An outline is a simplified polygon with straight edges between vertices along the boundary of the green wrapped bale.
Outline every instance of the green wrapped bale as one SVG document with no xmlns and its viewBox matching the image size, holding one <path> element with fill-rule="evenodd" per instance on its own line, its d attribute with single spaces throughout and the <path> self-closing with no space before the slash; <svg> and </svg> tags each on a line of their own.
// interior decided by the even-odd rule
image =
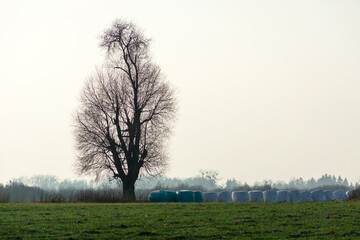
<svg viewBox="0 0 360 240">
<path fill-rule="evenodd" d="M 204 202 L 204 200 L 202 192 L 198 191 L 196 191 L 194 192 L 195 196 L 195 202 Z"/>
<path fill-rule="evenodd" d="M 177 196 L 176 201 L 179 202 L 195 202 L 195 193 L 192 191 L 186 190 L 182 190 L 177 192 Z"/>
<path fill-rule="evenodd" d="M 152 202 L 167 202 L 168 198 L 167 197 L 167 193 L 164 191 L 153 191 L 155 192 L 151 192 L 149 196 L 149 201 Z"/>
<path fill-rule="evenodd" d="M 166 191 L 167 197 L 167 202 L 176 202 L 177 195 L 175 191 Z"/>
</svg>

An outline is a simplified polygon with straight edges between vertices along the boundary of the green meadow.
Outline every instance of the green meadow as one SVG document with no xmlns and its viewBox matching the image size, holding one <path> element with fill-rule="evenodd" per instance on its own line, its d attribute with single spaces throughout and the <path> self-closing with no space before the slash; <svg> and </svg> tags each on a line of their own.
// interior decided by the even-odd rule
<svg viewBox="0 0 360 240">
<path fill-rule="evenodd" d="M 0 239 L 290 239 L 294 238 L 305 239 L 360 239 L 360 202 L 346 202 L 287 203 L 129 203 L 107 204 L 88 204 L 82 203 L 52 204 L 22 203 L 0 204 Z"/>
</svg>

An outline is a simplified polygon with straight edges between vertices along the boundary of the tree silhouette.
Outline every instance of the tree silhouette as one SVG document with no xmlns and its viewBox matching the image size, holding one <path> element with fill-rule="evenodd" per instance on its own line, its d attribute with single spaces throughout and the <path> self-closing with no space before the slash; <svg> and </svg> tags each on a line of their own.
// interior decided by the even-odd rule
<svg viewBox="0 0 360 240">
<path fill-rule="evenodd" d="M 76 143 L 79 154 L 77 165 L 79 172 L 86 174 L 95 174 L 97 178 L 110 173 L 116 179 L 121 179 L 124 198 L 129 201 L 135 201 L 135 182 L 141 174 L 157 175 L 163 172 L 167 165 L 165 146 L 165 141 L 171 134 L 171 124 L 174 119 L 176 108 L 174 90 L 161 74 L 160 67 L 153 63 L 149 51 L 150 40 L 144 37 L 142 33 L 134 24 L 117 19 L 110 28 L 105 31 L 101 38 L 100 47 L 106 49 L 107 55 L 107 65 L 90 77 L 83 90 L 80 101 L 81 105 L 75 116 L 75 135 Z"/>
</svg>

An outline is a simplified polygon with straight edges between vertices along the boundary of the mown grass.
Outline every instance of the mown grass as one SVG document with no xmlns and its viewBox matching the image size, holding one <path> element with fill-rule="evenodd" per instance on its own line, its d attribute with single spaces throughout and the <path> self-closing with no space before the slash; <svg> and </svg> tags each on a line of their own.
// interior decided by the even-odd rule
<svg viewBox="0 0 360 240">
<path fill-rule="evenodd" d="M 190 203 L 185 204 L 179 203 L 161 203 L 157 204 L 147 203 L 119 204 L 84 204 L 80 203 L 70 204 L 0 204 L 0 239 L 262 239 L 287 239 L 291 238 L 316 239 L 360 239 L 360 202 L 317 202 L 315 203 Z"/>
</svg>

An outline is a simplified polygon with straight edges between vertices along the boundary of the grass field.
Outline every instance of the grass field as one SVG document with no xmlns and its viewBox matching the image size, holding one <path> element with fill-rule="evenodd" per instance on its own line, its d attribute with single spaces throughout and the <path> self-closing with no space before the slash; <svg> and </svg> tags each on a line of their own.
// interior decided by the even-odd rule
<svg viewBox="0 0 360 240">
<path fill-rule="evenodd" d="M 360 202 L 317 202 L 315 203 L 190 203 L 185 204 L 179 203 L 165 203 L 157 204 L 145 203 L 123 204 L 19 204 L 0 204 L 0 239 L 257 239 L 261 238 L 268 239 L 287 239 L 292 238 L 315 239 L 360 239 Z"/>
</svg>

